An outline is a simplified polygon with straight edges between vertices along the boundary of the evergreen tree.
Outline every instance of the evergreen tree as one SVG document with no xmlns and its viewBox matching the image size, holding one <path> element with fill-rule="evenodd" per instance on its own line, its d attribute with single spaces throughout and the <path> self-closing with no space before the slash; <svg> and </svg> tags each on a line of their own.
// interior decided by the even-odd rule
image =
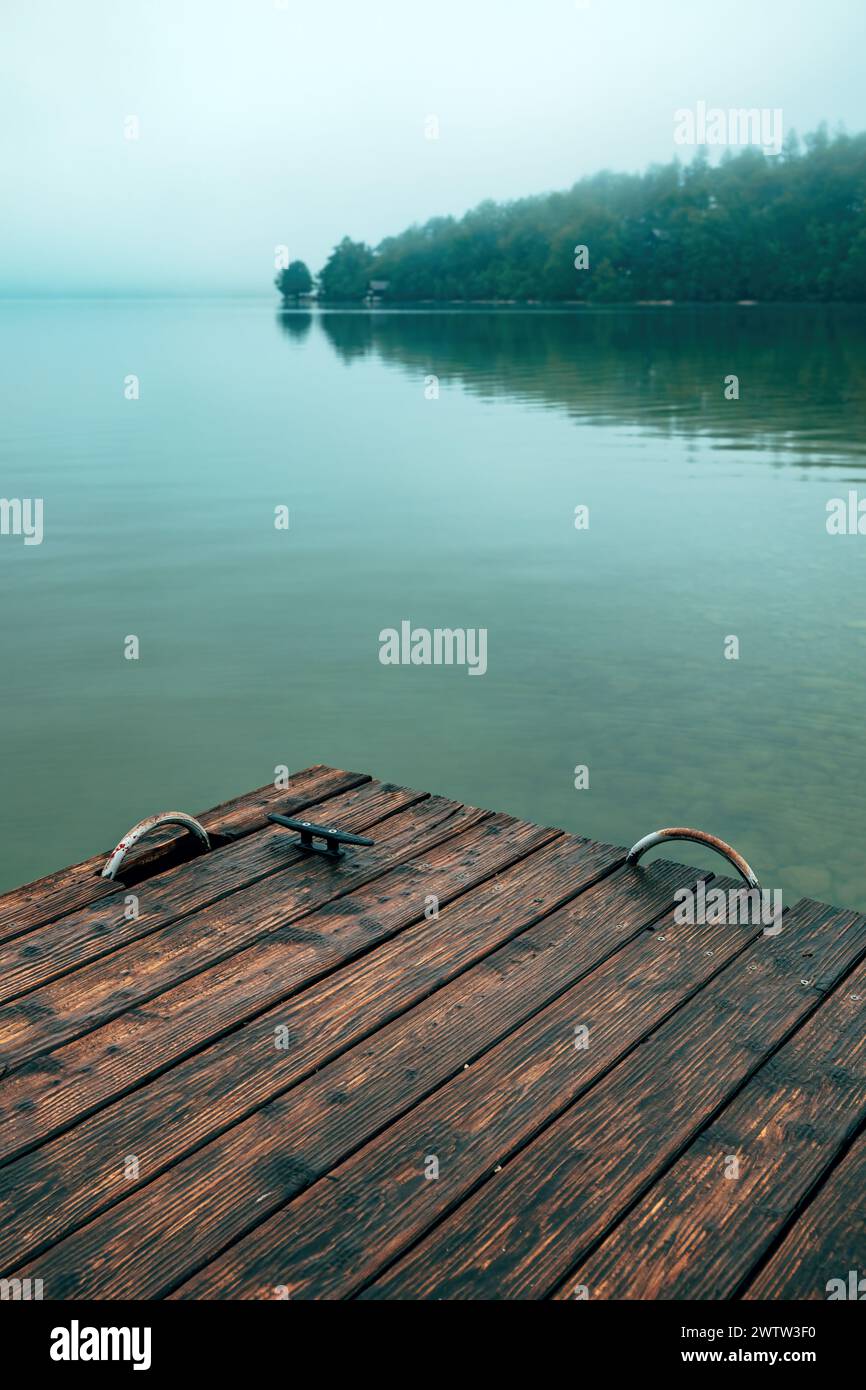
<svg viewBox="0 0 866 1390">
<path fill-rule="evenodd" d="M 332 253 L 320 277 L 322 298 L 333 301 L 362 301 L 372 279 L 388 281 L 388 299 L 394 302 L 511 300 L 625 302 L 674 299 L 681 302 L 866 300 L 866 135 L 830 137 L 823 126 L 801 144 L 791 131 L 779 156 L 766 156 L 757 147 L 725 152 L 716 164 L 700 149 L 689 165 L 653 166 L 641 175 L 602 173 L 582 179 L 569 190 L 503 204 L 486 201 L 460 218 L 438 217 L 384 240 L 375 251 L 346 237 Z M 575 246 L 589 248 L 589 269 L 575 269 Z"/>
<path fill-rule="evenodd" d="M 374 252 L 363 243 L 355 242 L 345 236 L 331 254 L 319 277 L 319 298 L 334 302 L 349 302 L 362 300 L 368 290 L 374 267 Z"/>
<path fill-rule="evenodd" d="M 296 300 L 302 295 L 307 295 L 312 291 L 313 285 L 312 277 L 306 264 L 300 260 L 294 260 L 275 277 L 275 284 L 285 301 Z"/>
</svg>

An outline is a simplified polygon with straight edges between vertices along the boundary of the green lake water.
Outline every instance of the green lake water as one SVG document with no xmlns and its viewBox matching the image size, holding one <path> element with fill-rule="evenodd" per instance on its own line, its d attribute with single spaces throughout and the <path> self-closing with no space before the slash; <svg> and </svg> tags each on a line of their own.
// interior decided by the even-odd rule
<svg viewBox="0 0 866 1390">
<path fill-rule="evenodd" d="M 865 909 L 866 535 L 827 535 L 826 502 L 865 489 L 866 323 L 861 309 L 782 308 L 288 313 L 263 301 L 9 301 L 0 306 L 0 497 L 44 498 L 44 543 L 0 535 L 0 890 L 110 846 L 137 818 L 165 808 L 195 811 L 273 778 L 276 765 L 336 764 L 623 845 L 664 824 L 694 824 L 729 839 L 788 904 L 802 894 Z M 456 666 L 382 666 L 378 633 L 407 619 L 416 627 L 487 628 L 488 670 L 482 678 Z M 274 507 L 290 507 L 290 530 L 274 529 Z M 724 399 L 724 378 L 739 375 L 740 400 Z M 139 376 L 140 399 L 124 399 L 127 374 Z M 124 639 L 139 637 L 140 660 L 124 659 Z M 589 507 L 589 529 L 574 529 L 575 506 Z M 589 767 L 589 788 L 574 790 L 575 766 Z M 725 660 L 725 638 L 739 638 L 739 660 Z M 672 856 L 708 863 L 681 846 Z"/>
</svg>

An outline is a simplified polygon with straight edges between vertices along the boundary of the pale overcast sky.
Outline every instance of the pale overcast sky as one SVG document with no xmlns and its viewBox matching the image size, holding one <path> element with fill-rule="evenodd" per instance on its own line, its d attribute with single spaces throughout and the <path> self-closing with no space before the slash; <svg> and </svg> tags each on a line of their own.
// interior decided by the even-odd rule
<svg viewBox="0 0 866 1390">
<path fill-rule="evenodd" d="M 823 119 L 854 132 L 866 129 L 866 0 L 428 0 L 9 0 L 2 0 L 0 23 L 0 154 L 4 208 L 0 223 L 0 293 L 268 293 L 278 242 L 318 272 L 331 246 L 345 234 L 375 242 L 433 214 L 461 213 L 486 197 L 506 199 L 562 187 L 602 167 L 632 171 L 685 152 L 673 145 L 674 110 L 695 105 L 783 108 L 785 130 L 809 131 Z M 126 140 L 123 122 L 131 115 L 140 121 L 140 139 Z M 427 117 L 438 117 L 439 140 L 424 139 Z"/>
</svg>

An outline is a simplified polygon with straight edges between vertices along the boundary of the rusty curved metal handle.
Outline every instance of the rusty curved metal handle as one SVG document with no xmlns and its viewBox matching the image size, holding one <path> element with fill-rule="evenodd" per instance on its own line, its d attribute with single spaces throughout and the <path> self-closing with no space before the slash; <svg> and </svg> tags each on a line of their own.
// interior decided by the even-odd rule
<svg viewBox="0 0 866 1390">
<path fill-rule="evenodd" d="M 128 851 L 149 832 L 164 824 L 178 824 L 189 830 L 199 838 L 206 850 L 210 850 L 211 846 L 209 835 L 202 825 L 191 816 L 185 813 L 174 811 L 167 811 L 141 820 L 126 833 L 112 852 L 101 872 L 101 876 L 113 880 Z"/>
<path fill-rule="evenodd" d="M 729 845 L 721 839 L 706 832 L 686 827 L 673 827 L 658 830 L 642 838 L 628 851 L 626 863 L 635 864 L 650 849 L 669 840 L 687 840 L 701 844 L 723 855 L 736 869 L 750 887 L 760 889 L 759 880 L 745 859 Z"/>
</svg>

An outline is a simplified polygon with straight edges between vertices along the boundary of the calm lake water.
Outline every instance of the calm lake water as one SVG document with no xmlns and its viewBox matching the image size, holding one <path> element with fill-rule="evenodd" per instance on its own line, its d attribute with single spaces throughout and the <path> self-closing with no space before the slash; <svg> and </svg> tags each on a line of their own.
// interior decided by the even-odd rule
<svg viewBox="0 0 866 1390">
<path fill-rule="evenodd" d="M 866 330 L 862 310 L 780 308 L 287 314 L 267 301 L 7 302 L 0 309 L 0 496 L 44 498 L 44 543 L 0 535 L 0 650 L 2 657 L 0 888 L 7 888 L 110 845 L 139 817 L 164 808 L 195 810 L 272 779 L 276 765 L 338 764 L 624 845 L 662 824 L 691 823 L 729 839 L 788 903 L 803 894 L 865 909 L 866 536 L 828 536 L 826 502 L 865 487 Z M 387 667 L 379 663 L 379 632 L 409 618 L 415 626 L 488 629 L 488 673 L 476 679 L 459 667 Z M 740 400 L 724 400 L 724 378 L 739 375 Z M 290 507 L 290 530 L 274 529 L 274 507 Z M 123 659 L 126 635 L 140 638 L 140 660 Z M 126 375 L 140 377 L 140 400 L 124 399 Z M 574 529 L 575 506 L 589 506 L 589 530 Z M 589 767 L 589 789 L 574 790 L 575 765 Z M 739 660 L 724 659 L 727 636 L 739 637 Z"/>
</svg>

